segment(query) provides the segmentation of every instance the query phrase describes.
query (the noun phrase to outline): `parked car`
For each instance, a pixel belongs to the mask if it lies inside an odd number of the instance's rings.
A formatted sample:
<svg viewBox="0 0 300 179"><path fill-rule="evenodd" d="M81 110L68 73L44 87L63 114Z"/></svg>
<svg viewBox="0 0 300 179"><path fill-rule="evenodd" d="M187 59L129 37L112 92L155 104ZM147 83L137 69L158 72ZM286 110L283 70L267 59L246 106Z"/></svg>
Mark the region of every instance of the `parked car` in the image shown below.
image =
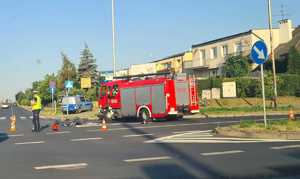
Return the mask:
<svg viewBox="0 0 300 179"><path fill-rule="evenodd" d="M91 101L87 100L82 96L66 96L62 98L62 105L61 109L63 113L67 113L67 111L71 113L75 113L76 112L78 113L84 111L92 111L93 107L93 103Z"/></svg>
<svg viewBox="0 0 300 179"><path fill-rule="evenodd" d="M7 103L2 103L1 106L2 109L8 109L9 108L9 104Z"/></svg>

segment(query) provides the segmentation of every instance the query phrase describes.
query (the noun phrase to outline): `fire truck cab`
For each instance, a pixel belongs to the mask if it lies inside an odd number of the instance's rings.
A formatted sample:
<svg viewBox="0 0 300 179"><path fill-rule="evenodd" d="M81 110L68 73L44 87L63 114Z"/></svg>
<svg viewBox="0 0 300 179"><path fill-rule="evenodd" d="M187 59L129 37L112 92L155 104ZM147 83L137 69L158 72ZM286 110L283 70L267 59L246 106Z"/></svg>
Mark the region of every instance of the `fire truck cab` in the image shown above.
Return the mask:
<svg viewBox="0 0 300 179"><path fill-rule="evenodd" d="M111 115L110 115L112 119L127 117L136 117L145 120L164 118L175 117L181 117L186 113L194 113L199 112L198 98L195 83L192 78L179 79L175 79L169 76L158 76L145 76L141 78L129 77L101 83L99 99L98 101L99 107L99 118L105 110L109 110Z"/></svg>

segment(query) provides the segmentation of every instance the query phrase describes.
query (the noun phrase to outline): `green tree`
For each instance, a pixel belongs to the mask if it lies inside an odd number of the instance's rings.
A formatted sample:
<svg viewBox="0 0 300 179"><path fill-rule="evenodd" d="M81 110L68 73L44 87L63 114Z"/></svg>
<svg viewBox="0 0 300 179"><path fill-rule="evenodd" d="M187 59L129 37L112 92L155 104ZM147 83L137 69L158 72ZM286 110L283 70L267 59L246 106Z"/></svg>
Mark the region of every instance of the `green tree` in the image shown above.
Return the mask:
<svg viewBox="0 0 300 179"><path fill-rule="evenodd" d="M52 102L52 97L51 92L49 86L49 82L51 81L55 81L56 83L56 78L55 74L49 74L45 76L43 80L34 82L33 81L32 88L39 91L39 94L42 99L43 104L46 105Z"/></svg>
<svg viewBox="0 0 300 179"><path fill-rule="evenodd" d="M61 53L63 63L61 68L58 73L57 82L57 87L61 90L65 89L64 88L64 84L66 80L71 80L75 82L77 78L76 68L75 66L64 53ZM76 86L76 83L75 84Z"/></svg>
<svg viewBox="0 0 300 179"><path fill-rule="evenodd" d="M94 87L98 82L99 78L99 74L97 70L96 60L90 49L88 48L87 44L85 44L85 48L81 51L80 63L78 69L78 75L79 79L83 77L90 77L93 85Z"/></svg>
<svg viewBox="0 0 300 179"><path fill-rule="evenodd" d="M248 57L238 56L232 56L227 59L223 67L223 76L231 78L234 77L239 77L246 76L249 74L250 70L250 65L249 61L250 61Z"/></svg>
<svg viewBox="0 0 300 179"><path fill-rule="evenodd" d="M289 51L288 60L288 73L291 74L300 74L300 56L299 52L294 48L296 47L291 47Z"/></svg>

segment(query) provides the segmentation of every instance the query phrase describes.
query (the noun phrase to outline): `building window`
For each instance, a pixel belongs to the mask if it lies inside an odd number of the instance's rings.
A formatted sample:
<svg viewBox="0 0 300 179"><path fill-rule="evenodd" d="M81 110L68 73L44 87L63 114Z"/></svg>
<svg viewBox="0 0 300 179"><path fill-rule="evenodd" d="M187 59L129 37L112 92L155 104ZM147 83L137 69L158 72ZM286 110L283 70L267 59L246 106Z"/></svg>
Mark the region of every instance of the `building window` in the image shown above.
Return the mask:
<svg viewBox="0 0 300 179"><path fill-rule="evenodd" d="M242 53L242 44L243 43L239 42L235 44L235 52L238 56L239 55Z"/></svg>
<svg viewBox="0 0 300 179"><path fill-rule="evenodd" d="M228 45L223 45L222 48L221 53L222 51L222 57L226 57L228 54Z"/></svg>
<svg viewBox="0 0 300 179"><path fill-rule="evenodd" d="M211 56L210 54L211 58L212 59L218 58L217 57L217 47L213 47L212 49L211 47Z"/></svg>
<svg viewBox="0 0 300 179"><path fill-rule="evenodd" d="M202 50L200 50L199 57L200 55L200 60L205 60L206 58L206 54L204 49Z"/></svg>

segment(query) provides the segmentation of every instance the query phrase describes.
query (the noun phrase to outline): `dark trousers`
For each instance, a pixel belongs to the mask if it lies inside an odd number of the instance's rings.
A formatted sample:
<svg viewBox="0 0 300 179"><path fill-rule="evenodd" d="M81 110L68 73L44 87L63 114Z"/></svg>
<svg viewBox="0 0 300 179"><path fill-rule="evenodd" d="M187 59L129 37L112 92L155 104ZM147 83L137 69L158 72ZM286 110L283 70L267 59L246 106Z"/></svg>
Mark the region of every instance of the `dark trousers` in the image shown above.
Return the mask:
<svg viewBox="0 0 300 179"><path fill-rule="evenodd" d="M39 118L40 110L34 110L32 111L33 115L33 123L34 129L32 129L36 132L39 132L40 130L40 122Z"/></svg>

